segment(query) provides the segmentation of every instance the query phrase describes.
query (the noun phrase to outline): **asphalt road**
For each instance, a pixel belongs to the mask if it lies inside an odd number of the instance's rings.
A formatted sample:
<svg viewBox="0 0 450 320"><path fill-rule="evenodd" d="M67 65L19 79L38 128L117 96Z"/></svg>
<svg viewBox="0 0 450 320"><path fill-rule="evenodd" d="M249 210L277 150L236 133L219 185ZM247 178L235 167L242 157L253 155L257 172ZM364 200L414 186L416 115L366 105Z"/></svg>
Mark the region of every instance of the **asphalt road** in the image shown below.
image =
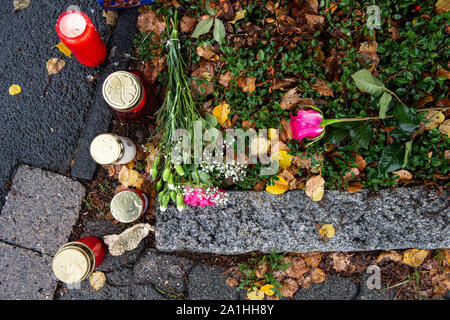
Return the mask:
<svg viewBox="0 0 450 320"><path fill-rule="evenodd" d="M60 41L56 34L55 28L57 17L71 5L77 4L92 20L106 42L111 38L112 28L105 24L105 19L101 17L102 10L95 0L33 0L28 8L14 12L12 1L4 1L0 7L0 37L1 41L0 52L0 208L2 208L7 187L5 185L12 176L17 165L22 163L63 174L70 172L71 162L85 122L91 107L97 83L88 81L89 76L98 76L103 67L90 68L83 66L74 58L63 57L67 64L62 72L48 78L45 61L62 55L55 46ZM10 97L8 90L11 84L21 85L22 93Z"/></svg>

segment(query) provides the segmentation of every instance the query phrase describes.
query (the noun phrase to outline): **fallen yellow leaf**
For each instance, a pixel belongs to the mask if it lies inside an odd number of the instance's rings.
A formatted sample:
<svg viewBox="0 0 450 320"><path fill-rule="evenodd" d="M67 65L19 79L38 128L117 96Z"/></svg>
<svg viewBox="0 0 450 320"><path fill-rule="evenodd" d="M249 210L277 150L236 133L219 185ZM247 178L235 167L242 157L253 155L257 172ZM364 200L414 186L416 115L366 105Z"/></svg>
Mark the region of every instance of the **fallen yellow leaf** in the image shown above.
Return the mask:
<svg viewBox="0 0 450 320"><path fill-rule="evenodd" d="M260 289L260 291L267 295L274 295L274 291L272 290L274 287L274 286L270 284L267 284L263 286Z"/></svg>
<svg viewBox="0 0 450 320"><path fill-rule="evenodd" d="M324 194L324 187L325 181L321 175L316 175L318 176L311 177L306 183L306 195L312 199L314 201L320 201L322 198Z"/></svg>
<svg viewBox="0 0 450 320"><path fill-rule="evenodd" d="M320 228L319 233L327 238L330 238L334 236L335 234L335 229L332 224L325 224Z"/></svg>
<svg viewBox="0 0 450 320"><path fill-rule="evenodd" d="M410 249L404 252L403 257L402 263L407 265L411 267L416 267L420 266L428 255L429 254L429 250Z"/></svg>
<svg viewBox="0 0 450 320"><path fill-rule="evenodd" d="M227 102L222 102L222 103L215 107L213 111L213 115L217 118L218 122L221 126L225 128L231 126L231 122L228 116L230 112L229 104L225 103Z"/></svg>
<svg viewBox="0 0 450 320"><path fill-rule="evenodd" d="M275 153L275 154L271 156L270 160L273 161L278 161L279 165L282 169L287 168L291 166L293 156L287 153L287 151L282 150Z"/></svg>
<svg viewBox="0 0 450 320"><path fill-rule="evenodd" d="M125 166L122 166L118 176L118 179L121 184L126 187L132 186L138 188L136 189L140 189L142 184L144 181L143 177L140 175L138 171L127 168L127 166L123 165Z"/></svg>
<svg viewBox="0 0 450 320"><path fill-rule="evenodd" d="M268 131L268 137L270 140L277 139L279 136L276 129L272 128L271 127Z"/></svg>
<svg viewBox="0 0 450 320"><path fill-rule="evenodd" d="M13 3L15 12L17 10L25 9L31 4L31 0L14 0Z"/></svg>
<svg viewBox="0 0 450 320"><path fill-rule="evenodd" d="M59 49L60 52L64 54L68 57L70 58L72 54L71 52L63 42L61 42L55 46Z"/></svg>
<svg viewBox="0 0 450 320"><path fill-rule="evenodd" d="M448 119L441 123L439 127L439 131L443 134L447 135L447 137L450 137L450 119Z"/></svg>
<svg viewBox="0 0 450 320"><path fill-rule="evenodd" d="M46 68L49 76L50 75L51 75L59 73L63 69L65 65L65 61L59 58L52 58L46 62Z"/></svg>
<svg viewBox="0 0 450 320"><path fill-rule="evenodd" d="M9 94L12 95L16 95L21 93L21 91L22 91L20 86L16 84L14 84L10 86L9 90Z"/></svg>
<svg viewBox="0 0 450 320"><path fill-rule="evenodd" d="M263 300L265 296L264 292L261 291L255 288L254 289L250 289L247 293L247 298L250 300Z"/></svg>
<svg viewBox="0 0 450 320"><path fill-rule="evenodd" d="M424 117L430 121L425 124L425 129L427 130L431 130L438 127L445 119L445 115L441 112L437 111L428 111L427 115Z"/></svg>
<svg viewBox="0 0 450 320"><path fill-rule="evenodd" d="M228 23L234 24L239 20L243 19L245 17L246 11L247 10L239 10L241 11L237 12L233 20Z"/></svg>
<svg viewBox="0 0 450 320"><path fill-rule="evenodd" d="M266 191L272 194L276 195L285 193L288 189L289 191L289 183L283 178L277 175L278 179L277 181L274 181L274 185L269 186L268 184L266 187Z"/></svg>
<svg viewBox="0 0 450 320"><path fill-rule="evenodd" d="M106 277L104 273L100 271L97 271L93 273L92 274L89 278L89 280L91 287L94 291L99 291L104 285L106 281Z"/></svg>

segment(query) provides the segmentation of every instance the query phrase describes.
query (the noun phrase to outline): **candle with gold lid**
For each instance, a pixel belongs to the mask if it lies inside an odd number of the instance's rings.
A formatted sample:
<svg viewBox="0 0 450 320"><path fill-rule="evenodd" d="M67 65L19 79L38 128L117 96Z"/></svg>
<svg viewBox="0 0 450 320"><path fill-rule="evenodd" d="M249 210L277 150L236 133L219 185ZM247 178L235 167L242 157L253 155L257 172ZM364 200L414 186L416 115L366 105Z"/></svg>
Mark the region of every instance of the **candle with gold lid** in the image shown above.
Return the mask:
<svg viewBox="0 0 450 320"><path fill-rule="evenodd" d="M148 199L146 195L142 193L138 190L126 189L116 194L113 198L111 202L110 207L111 213L115 219L122 223L130 223L138 220L147 209L148 205Z"/></svg>
<svg viewBox="0 0 450 320"><path fill-rule="evenodd" d="M136 145L130 139L112 134L106 133L97 136L91 143L90 148L90 152L93 159L98 163L102 165L109 165L126 164L132 161L136 155Z"/></svg>
<svg viewBox="0 0 450 320"><path fill-rule="evenodd" d="M145 113L147 98L144 86L143 85L138 76L132 73L124 71L118 71L109 75L103 83L103 96L105 100L110 107L113 113L118 120L123 121L141 118Z"/></svg>

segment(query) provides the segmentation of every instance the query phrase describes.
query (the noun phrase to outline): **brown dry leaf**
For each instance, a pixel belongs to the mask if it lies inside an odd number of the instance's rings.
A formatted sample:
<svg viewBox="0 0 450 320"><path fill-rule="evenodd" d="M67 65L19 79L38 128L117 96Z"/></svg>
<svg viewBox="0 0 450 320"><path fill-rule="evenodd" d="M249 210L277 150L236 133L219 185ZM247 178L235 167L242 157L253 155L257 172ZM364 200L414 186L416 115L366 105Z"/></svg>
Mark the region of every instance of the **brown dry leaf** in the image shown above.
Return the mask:
<svg viewBox="0 0 450 320"><path fill-rule="evenodd" d="M207 79L209 83L203 83L199 84L195 81L192 81L192 90L198 95L207 96L214 91L214 85L208 80L215 76L215 68L216 64L212 62L203 62L203 64L201 60L199 68L192 72L191 76L201 79ZM203 88L204 92L200 89ZM207 75L207 77L204 76Z"/></svg>
<svg viewBox="0 0 450 320"><path fill-rule="evenodd" d="M325 181L321 175L317 175L307 180L306 185L306 195L312 199L314 201L320 201L322 198L324 194L324 187Z"/></svg>
<svg viewBox="0 0 450 320"><path fill-rule="evenodd" d="M308 266L313 267L311 268L316 268L320 262L323 254L319 252L309 252L311 253L307 253L303 254L303 258Z"/></svg>
<svg viewBox="0 0 450 320"><path fill-rule="evenodd" d="M358 168L361 171L365 170L367 165L367 164L364 158L358 154L356 154L355 157L355 161L358 165L357 169Z"/></svg>
<svg viewBox="0 0 450 320"><path fill-rule="evenodd" d="M144 181L144 178L140 175L138 171L131 169L127 168L127 166L122 166L122 167L119 173L118 179L121 184L126 187L133 186L131 187L136 187L137 189L141 189L141 186Z"/></svg>
<svg viewBox="0 0 450 320"><path fill-rule="evenodd" d="M265 181L261 181L259 182L252 187L252 191L262 191L264 190L266 186L266 182Z"/></svg>
<svg viewBox="0 0 450 320"><path fill-rule="evenodd" d="M193 17L190 17L186 15L181 19L180 24L180 28L181 32L186 33L190 33L194 28L197 22L197 19Z"/></svg>
<svg viewBox="0 0 450 320"><path fill-rule="evenodd" d="M445 77L448 81L450 78L450 71L447 70L443 68L439 69L436 73L436 77Z"/></svg>
<svg viewBox="0 0 450 320"><path fill-rule="evenodd" d="M238 285L238 281L233 277L228 277L226 280L226 284L231 287L237 287Z"/></svg>
<svg viewBox="0 0 450 320"><path fill-rule="evenodd" d="M100 271L95 271L90 275L89 280L91 287L94 291L99 291L104 285L106 281L106 277L104 273Z"/></svg>
<svg viewBox="0 0 450 320"><path fill-rule="evenodd" d="M301 96L298 92L298 88L296 87L291 89L282 96L282 101L281 99L280 107L284 110L291 110L295 108L297 104L302 100Z"/></svg>
<svg viewBox="0 0 450 320"><path fill-rule="evenodd" d="M137 26L140 32L144 33L153 32L157 35L161 35L164 31L166 27L166 24L164 18L157 15L154 11L150 10L146 10L142 12L141 12L138 18Z"/></svg>
<svg viewBox="0 0 450 320"><path fill-rule="evenodd" d="M290 125L290 122L284 119L283 119L280 121L283 129L280 133L280 137L283 133L283 131L286 135L287 139L292 139L292 133Z"/></svg>
<svg viewBox="0 0 450 320"><path fill-rule="evenodd" d="M299 81L295 78L286 78L284 79L276 79L274 83L271 87L272 90L286 89L286 88L290 87Z"/></svg>
<svg viewBox="0 0 450 320"><path fill-rule="evenodd" d="M314 163L315 164L311 165L312 161L311 157L307 156L305 152L293 158L292 163L293 161L293 164L300 168L311 169L311 173L316 173L320 172L320 168L322 167L324 158L323 154L318 153L314 154L313 155Z"/></svg>
<svg viewBox="0 0 450 320"><path fill-rule="evenodd" d="M324 24L325 20L325 19L323 16L319 15L305 14L305 18L309 26L313 27L316 25L320 25Z"/></svg>
<svg viewBox="0 0 450 320"><path fill-rule="evenodd" d="M315 13L318 13L318 0L307 0L307 4L313 9Z"/></svg>
<svg viewBox="0 0 450 320"><path fill-rule="evenodd" d="M258 266L256 270L255 275L256 277L261 279L264 278L266 272L268 271L269 267L267 263L265 261L265 263L258 265Z"/></svg>
<svg viewBox="0 0 450 320"><path fill-rule="evenodd" d="M450 11L450 1L448 0L438 0L435 5L435 9L436 13L441 14L439 13L444 13Z"/></svg>
<svg viewBox="0 0 450 320"><path fill-rule="evenodd" d="M119 16L118 11L108 10L104 10L103 9L102 16L106 18L106 24L110 25L114 27L118 24L117 23Z"/></svg>
<svg viewBox="0 0 450 320"><path fill-rule="evenodd" d="M209 60L213 59L216 55L216 54L213 47L211 46L201 46L197 47L196 51L199 56Z"/></svg>
<svg viewBox="0 0 450 320"><path fill-rule="evenodd" d="M450 119L448 119L441 123L439 127L439 131L443 134L447 135L447 137L450 137Z"/></svg>
<svg viewBox="0 0 450 320"><path fill-rule="evenodd" d="M448 160L450 159L450 150L445 150L444 154L444 158Z"/></svg>
<svg viewBox="0 0 450 320"><path fill-rule="evenodd" d="M317 79L316 83L311 86L312 89L315 90L322 95L326 96L330 96L334 97L334 94L331 88L327 85L326 81L325 81L321 79Z"/></svg>
<svg viewBox="0 0 450 320"><path fill-rule="evenodd" d="M392 172L394 173L392 174L396 175L400 175L399 176L396 180L396 181L403 180L411 180L413 176L412 175L409 171L405 170L400 170Z"/></svg>
<svg viewBox="0 0 450 320"><path fill-rule="evenodd" d="M434 276L431 280L432 281L433 289L433 298L435 298L439 296L444 296L450 289L450 276L447 271L446 273L444 270L444 274Z"/></svg>
<svg viewBox="0 0 450 320"><path fill-rule="evenodd" d="M219 75L219 81L218 79L219 84L227 88L229 87L231 79L233 79L232 73L231 71L227 71L224 73Z"/></svg>
<svg viewBox="0 0 450 320"><path fill-rule="evenodd" d="M52 58L46 62L46 68L49 76L50 75L51 75L59 73L65 66L65 61L59 58Z"/></svg>
<svg viewBox="0 0 450 320"><path fill-rule="evenodd" d="M13 3L14 9L15 11L24 9L28 7L31 4L31 0L14 0Z"/></svg>
<svg viewBox="0 0 450 320"><path fill-rule="evenodd" d="M166 66L166 57L157 55L151 61L147 61L142 65L141 66L141 71L146 81L152 84L156 82L160 73L160 72L164 70Z"/></svg>
<svg viewBox="0 0 450 320"><path fill-rule="evenodd" d="M350 258L353 255L348 253L336 252L338 253L333 253L331 254L332 262L331 261L332 266L336 271L341 272L348 272L352 273L356 267L351 263Z"/></svg>
<svg viewBox="0 0 450 320"><path fill-rule="evenodd" d="M367 41L369 42L365 42L360 45L359 50L360 53L367 53L369 54L376 53L378 48L378 43L375 41Z"/></svg>
<svg viewBox="0 0 450 320"><path fill-rule="evenodd" d="M353 180L358 177L359 173L360 173L359 169L355 167L353 167L344 175L343 180L346 182L348 182Z"/></svg>
<svg viewBox="0 0 450 320"><path fill-rule="evenodd" d="M297 292L299 285L298 287L297 281L291 278L286 278L288 279L284 279L280 284L281 284L281 293L283 297L288 298L293 298L294 294Z"/></svg>
<svg viewBox="0 0 450 320"><path fill-rule="evenodd" d="M317 284L319 283L323 283L326 279L326 275L324 271L322 269L318 268L314 268L311 273L311 280L312 282Z"/></svg>
<svg viewBox="0 0 450 320"><path fill-rule="evenodd" d="M410 249L410 250L405 251L403 255L402 263L411 267L417 267L421 265L430 252L430 250L429 250Z"/></svg>
<svg viewBox="0 0 450 320"><path fill-rule="evenodd" d="M310 269L307 265L302 257L287 257L282 260L287 263L291 263L291 264L288 269L285 270L286 275L292 278L299 278L305 274L310 271Z"/></svg>
<svg viewBox="0 0 450 320"><path fill-rule="evenodd" d="M386 259L390 259L391 261L398 262L402 260L402 255L398 253L395 251L392 250L390 251L383 252L378 256L377 261L379 263Z"/></svg>
<svg viewBox="0 0 450 320"><path fill-rule="evenodd" d="M348 184L347 191L350 193L356 193L362 190L363 186L363 185L360 181L356 181Z"/></svg>
<svg viewBox="0 0 450 320"><path fill-rule="evenodd" d="M236 82L238 87L240 87L243 91L244 92L252 93L256 88L256 83L255 85L256 79L256 77L251 77L245 78L241 76L241 77L238 78Z"/></svg>

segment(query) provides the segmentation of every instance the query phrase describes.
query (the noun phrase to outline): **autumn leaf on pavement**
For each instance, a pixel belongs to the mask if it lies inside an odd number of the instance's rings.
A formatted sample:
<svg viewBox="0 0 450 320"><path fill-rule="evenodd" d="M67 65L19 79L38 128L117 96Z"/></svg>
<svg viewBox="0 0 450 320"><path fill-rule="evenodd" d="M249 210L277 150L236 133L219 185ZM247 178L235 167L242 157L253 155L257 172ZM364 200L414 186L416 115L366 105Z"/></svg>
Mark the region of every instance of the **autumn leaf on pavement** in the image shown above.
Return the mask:
<svg viewBox="0 0 450 320"><path fill-rule="evenodd" d="M302 257L287 257L283 259L283 262L290 264L290 266L285 271L286 275L289 277L298 279L305 274L310 271L310 269Z"/></svg>
<svg viewBox="0 0 450 320"><path fill-rule="evenodd" d="M109 10L103 10L102 15L102 16L106 18L106 24L115 27L117 24L117 20L118 22L119 15L117 11Z"/></svg>
<svg viewBox="0 0 450 320"><path fill-rule="evenodd" d="M14 84L10 86L9 90L9 94L11 95L15 95L20 94L22 90L20 86L16 84Z"/></svg>
<svg viewBox="0 0 450 320"><path fill-rule="evenodd" d="M320 25L324 24L325 20L326 19L322 16L321 15L305 14L305 18L307 22L307 24L311 26L312 27L317 26L315 25Z"/></svg>
<svg viewBox="0 0 450 320"><path fill-rule="evenodd" d="M291 89L282 96L282 101L281 99L280 107L284 110L290 110L294 109L301 100L301 96L298 92L298 87L297 89L296 87Z"/></svg>
<svg viewBox="0 0 450 320"><path fill-rule="evenodd" d="M322 254L323 253L317 252L309 252L311 253L306 253L302 255L307 265L313 268L316 268L321 260Z"/></svg>
<svg viewBox="0 0 450 320"><path fill-rule="evenodd" d="M190 33L194 28L197 22L197 19L193 17L190 17L186 15L181 19L180 24L180 28L181 32L186 33Z"/></svg>
<svg viewBox="0 0 450 320"><path fill-rule="evenodd" d="M413 176L412 175L409 171L402 169L404 170L400 170L392 172L393 175L397 175L399 176L396 180L396 181L403 180L411 180Z"/></svg>
<svg viewBox="0 0 450 320"><path fill-rule="evenodd" d="M286 278L288 279L284 279L280 284L281 284L281 293L283 297L288 298L293 298L294 295L297 291L299 286L298 285L296 280L291 278Z"/></svg>
<svg viewBox="0 0 450 320"><path fill-rule="evenodd" d="M141 12L138 18L137 25L138 28L140 32L144 33L153 32L157 35L161 35L164 31L166 27L166 24L164 18L157 15L154 11L150 10L146 10L142 12Z"/></svg>
<svg viewBox="0 0 450 320"><path fill-rule="evenodd" d="M31 0L14 0L13 3L14 7L14 11L21 10L26 8L31 4Z"/></svg>
<svg viewBox="0 0 450 320"><path fill-rule="evenodd" d="M247 292L247 296L248 300L263 300L265 296L264 292L261 291L255 288L252 289L251 289Z"/></svg>
<svg viewBox="0 0 450 320"><path fill-rule="evenodd" d="M140 175L138 171L131 169L127 168L127 166L122 166L122 167L119 173L119 181L123 186L128 187L130 186L135 187L140 190L142 184L144 181L143 177Z"/></svg>
<svg viewBox="0 0 450 320"><path fill-rule="evenodd" d="M99 291L104 285L106 281L106 277L104 273L100 271L95 271L89 278L89 280L91 287L94 291Z"/></svg>
<svg viewBox="0 0 450 320"><path fill-rule="evenodd" d="M266 187L266 191L270 193L275 195L282 194L289 190L289 183L283 178L279 176L275 176L278 177L278 180L274 181L274 184L269 186L268 184Z"/></svg>
<svg viewBox="0 0 450 320"><path fill-rule="evenodd" d="M196 51L199 56L204 58L208 60L212 60L216 55L216 54L212 46L201 46L197 47Z"/></svg>
<svg viewBox="0 0 450 320"><path fill-rule="evenodd" d="M59 73L65 66L65 61L59 58L52 58L46 62L46 68L49 76L50 75L51 75Z"/></svg>
<svg viewBox="0 0 450 320"><path fill-rule="evenodd" d="M334 237L335 233L335 229L332 224L324 224L319 230L319 234L325 237L326 239Z"/></svg>
<svg viewBox="0 0 450 320"><path fill-rule="evenodd" d="M317 175L307 180L306 185L306 195L312 199L314 201L320 201L322 198L324 194L324 189L325 181L321 175Z"/></svg>
<svg viewBox="0 0 450 320"><path fill-rule="evenodd" d="M223 86L227 88L228 88L230 84L230 80L233 79L232 73L231 71L227 71L224 73L219 75L219 78L218 83Z"/></svg>
<svg viewBox="0 0 450 320"><path fill-rule="evenodd" d="M59 50L59 51L65 55L70 58L72 54L71 52L63 42L61 42L56 45L56 46Z"/></svg>
<svg viewBox="0 0 450 320"><path fill-rule="evenodd" d="M263 286L260 289L260 291L264 293L264 294L269 296L274 295L275 292L272 289L275 287L271 284L267 284Z"/></svg>
<svg viewBox="0 0 450 320"><path fill-rule="evenodd" d="M336 271L341 272L347 272L351 273L355 270L355 266L350 260L350 256L351 258L352 254L340 252L335 252L337 253L332 253L331 255L332 263L331 261L332 266Z"/></svg>
<svg viewBox="0 0 450 320"><path fill-rule="evenodd" d="M327 96L334 96L334 94L331 88L327 85L326 81L325 81L321 79L317 79L316 83L315 83L310 87L314 90L315 90L322 95Z"/></svg>
<svg viewBox="0 0 450 320"><path fill-rule="evenodd" d="M420 266L428 255L430 251L428 250L411 249L406 251L405 251L403 255L402 263L411 267L416 267Z"/></svg>
<svg viewBox="0 0 450 320"><path fill-rule="evenodd" d="M326 275L324 271L322 269L318 268L314 268L311 273L311 280L312 282L317 284L319 283L323 283L326 279Z"/></svg>
<svg viewBox="0 0 450 320"><path fill-rule="evenodd" d="M356 193L362 190L363 188L363 184L359 181L353 181L355 182L351 182L348 184L347 191L350 193Z"/></svg>

